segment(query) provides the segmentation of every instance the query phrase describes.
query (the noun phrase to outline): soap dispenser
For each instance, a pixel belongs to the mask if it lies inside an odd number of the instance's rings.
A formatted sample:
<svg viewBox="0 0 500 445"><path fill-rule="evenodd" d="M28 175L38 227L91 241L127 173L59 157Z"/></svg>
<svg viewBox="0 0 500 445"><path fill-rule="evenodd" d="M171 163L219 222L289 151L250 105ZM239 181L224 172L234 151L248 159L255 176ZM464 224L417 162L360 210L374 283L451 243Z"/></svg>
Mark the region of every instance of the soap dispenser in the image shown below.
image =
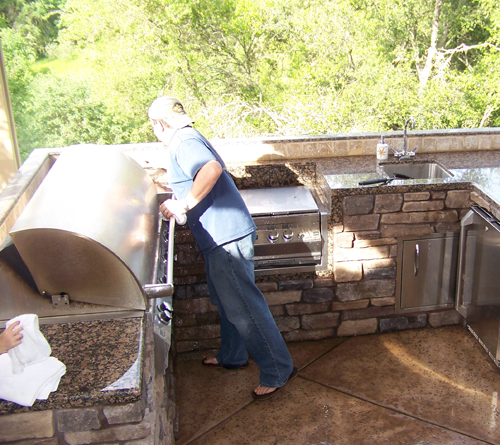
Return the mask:
<svg viewBox="0 0 500 445"><path fill-rule="evenodd" d="M384 141L384 137L382 134L380 142L377 145L376 151L377 159L380 160L387 160L388 158L388 153L389 149L388 145Z"/></svg>

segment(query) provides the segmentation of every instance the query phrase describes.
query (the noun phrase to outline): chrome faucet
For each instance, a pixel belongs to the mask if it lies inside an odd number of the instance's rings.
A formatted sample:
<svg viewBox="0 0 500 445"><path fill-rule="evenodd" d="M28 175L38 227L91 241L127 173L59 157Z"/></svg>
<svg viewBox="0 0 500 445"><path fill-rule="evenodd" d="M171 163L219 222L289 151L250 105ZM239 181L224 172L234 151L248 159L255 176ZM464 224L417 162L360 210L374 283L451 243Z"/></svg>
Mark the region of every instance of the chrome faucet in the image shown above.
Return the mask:
<svg viewBox="0 0 500 445"><path fill-rule="evenodd" d="M407 119L404 126L403 145L402 152L403 150L403 155L404 155L408 154L407 149L407 127L409 122L411 122L412 126L411 130L412 129L414 129L415 125L415 119L412 117L411 117Z"/></svg>
<svg viewBox="0 0 500 445"><path fill-rule="evenodd" d="M398 151L390 147L393 152L395 157L399 158L400 160L405 159L409 159L415 155L418 148L417 146L413 151L408 151L407 136L407 128L409 123L411 123L411 129L414 129L415 125L415 120L412 116L406 120L404 125L403 142L403 146L401 151Z"/></svg>

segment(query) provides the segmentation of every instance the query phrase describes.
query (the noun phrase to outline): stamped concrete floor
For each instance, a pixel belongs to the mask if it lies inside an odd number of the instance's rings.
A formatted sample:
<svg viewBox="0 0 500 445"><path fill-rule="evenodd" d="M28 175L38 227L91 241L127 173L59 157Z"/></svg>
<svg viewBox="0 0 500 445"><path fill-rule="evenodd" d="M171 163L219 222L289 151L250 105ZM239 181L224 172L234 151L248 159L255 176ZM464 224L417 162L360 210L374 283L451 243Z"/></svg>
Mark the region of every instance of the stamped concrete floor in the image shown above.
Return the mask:
<svg viewBox="0 0 500 445"><path fill-rule="evenodd" d="M201 366L201 354L185 354L178 357L175 364L177 402L179 409L179 438L175 445L193 444L238 445L249 444L272 445L447 444L500 444L500 409L499 405L500 371L471 334L462 325L435 329L430 328L310 342L290 343L289 348L300 375L272 398L265 401L253 401L251 391L258 385L258 368L251 360L249 368L238 370L213 369Z"/></svg>

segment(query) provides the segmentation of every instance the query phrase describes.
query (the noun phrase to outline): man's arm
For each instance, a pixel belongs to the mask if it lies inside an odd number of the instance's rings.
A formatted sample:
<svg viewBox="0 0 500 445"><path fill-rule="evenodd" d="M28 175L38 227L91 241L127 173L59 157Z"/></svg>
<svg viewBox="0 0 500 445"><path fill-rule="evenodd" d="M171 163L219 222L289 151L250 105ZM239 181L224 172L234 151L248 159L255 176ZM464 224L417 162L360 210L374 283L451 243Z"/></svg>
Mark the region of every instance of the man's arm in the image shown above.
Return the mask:
<svg viewBox="0 0 500 445"><path fill-rule="evenodd" d="M211 160L200 168L194 179L192 187L184 199L178 201L169 199L163 202L160 206L160 211L167 219L171 216L177 216L179 217L194 207L205 198L212 189L221 175L223 171L221 164L215 160Z"/></svg>
<svg viewBox="0 0 500 445"><path fill-rule="evenodd" d="M221 164L215 160L210 161L201 168L196 175L193 182L193 186L184 199L189 209L194 207L205 198L212 189L221 175L223 170Z"/></svg>

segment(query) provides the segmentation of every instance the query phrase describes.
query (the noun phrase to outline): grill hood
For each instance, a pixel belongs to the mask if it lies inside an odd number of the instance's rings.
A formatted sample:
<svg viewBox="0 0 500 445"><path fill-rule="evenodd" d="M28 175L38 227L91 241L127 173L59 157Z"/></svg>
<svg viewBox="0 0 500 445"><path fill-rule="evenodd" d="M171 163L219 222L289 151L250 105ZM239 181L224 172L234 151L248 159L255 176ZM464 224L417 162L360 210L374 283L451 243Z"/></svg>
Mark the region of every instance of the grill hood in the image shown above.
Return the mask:
<svg viewBox="0 0 500 445"><path fill-rule="evenodd" d="M66 293L72 301L132 309L144 310L147 305L147 285L153 279L158 239L158 208L156 188L149 176L136 162L118 150L109 148L84 146L66 149L59 157L9 233L18 252L30 273L39 292L46 297Z"/></svg>

